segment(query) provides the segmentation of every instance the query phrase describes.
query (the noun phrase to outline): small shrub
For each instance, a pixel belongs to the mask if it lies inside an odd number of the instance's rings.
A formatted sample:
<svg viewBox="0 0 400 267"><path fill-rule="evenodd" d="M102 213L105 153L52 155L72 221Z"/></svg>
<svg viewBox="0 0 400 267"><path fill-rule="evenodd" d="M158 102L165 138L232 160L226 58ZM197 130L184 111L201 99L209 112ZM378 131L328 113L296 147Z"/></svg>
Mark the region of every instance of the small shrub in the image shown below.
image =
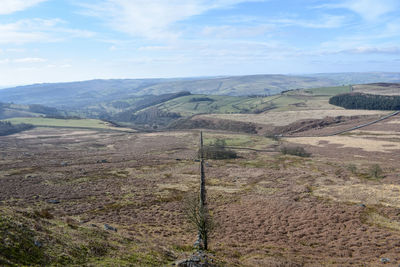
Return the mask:
<svg viewBox="0 0 400 267"><path fill-rule="evenodd" d="M303 147L297 146L282 146L280 150L282 154L287 155L292 155L302 157L310 157L311 155L311 153L307 152Z"/></svg>
<svg viewBox="0 0 400 267"><path fill-rule="evenodd" d="M91 240L90 242L89 240L88 247L90 252L93 256L100 257L107 255L108 251L110 248L109 244L104 242L105 243L101 242Z"/></svg>
<svg viewBox="0 0 400 267"><path fill-rule="evenodd" d="M383 171L379 164L375 164L371 166L369 170L369 173L371 177L376 179L383 178Z"/></svg>
<svg viewBox="0 0 400 267"><path fill-rule="evenodd" d="M217 159L215 160L222 159L228 159L237 158L237 154L234 150L226 149L226 144L225 140L221 139L217 139L215 142L209 145L203 146L203 150L199 149L198 154L200 158L202 154L205 159Z"/></svg>
<svg viewBox="0 0 400 267"><path fill-rule="evenodd" d="M351 173L356 174L357 172L357 168L355 164L349 164L347 167L347 168Z"/></svg>
<svg viewBox="0 0 400 267"><path fill-rule="evenodd" d="M273 140L274 141L280 141L280 136L275 134L271 132L269 132L264 135L266 138L269 138Z"/></svg>
<svg viewBox="0 0 400 267"><path fill-rule="evenodd" d="M53 219L54 217L52 213L50 212L51 210L47 208L46 208L39 210L35 210L34 213L35 216L46 219Z"/></svg>

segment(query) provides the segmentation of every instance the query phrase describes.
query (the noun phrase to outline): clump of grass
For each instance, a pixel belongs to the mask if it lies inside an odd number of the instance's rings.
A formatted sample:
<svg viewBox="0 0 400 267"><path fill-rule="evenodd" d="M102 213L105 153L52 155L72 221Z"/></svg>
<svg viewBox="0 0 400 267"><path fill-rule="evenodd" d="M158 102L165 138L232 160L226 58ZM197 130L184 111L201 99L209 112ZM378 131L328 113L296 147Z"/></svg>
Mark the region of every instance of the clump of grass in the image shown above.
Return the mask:
<svg viewBox="0 0 400 267"><path fill-rule="evenodd" d="M376 164L372 165L369 169L369 175L373 178L378 179L383 178L383 171L379 164Z"/></svg>
<svg viewBox="0 0 400 267"><path fill-rule="evenodd" d="M46 219L53 219L54 217L49 208L45 208L40 210L35 210L34 213L35 216Z"/></svg>
<svg viewBox="0 0 400 267"><path fill-rule="evenodd" d="M15 264L19 266L26 265L46 265L45 257L43 252L38 245L36 245L34 238L34 233L28 226L23 223L19 223L15 222L12 218L5 216L0 216L0 262L13 263L9 265L12 266Z"/></svg>
<svg viewBox="0 0 400 267"><path fill-rule="evenodd" d="M349 164L348 163L347 168L352 174L356 174L357 172L357 166L354 164Z"/></svg>
<svg viewBox="0 0 400 267"><path fill-rule="evenodd" d="M292 155L302 157L310 157L311 155L312 154L308 152L303 148L305 147L297 146L284 146L280 148L281 153L285 155Z"/></svg>

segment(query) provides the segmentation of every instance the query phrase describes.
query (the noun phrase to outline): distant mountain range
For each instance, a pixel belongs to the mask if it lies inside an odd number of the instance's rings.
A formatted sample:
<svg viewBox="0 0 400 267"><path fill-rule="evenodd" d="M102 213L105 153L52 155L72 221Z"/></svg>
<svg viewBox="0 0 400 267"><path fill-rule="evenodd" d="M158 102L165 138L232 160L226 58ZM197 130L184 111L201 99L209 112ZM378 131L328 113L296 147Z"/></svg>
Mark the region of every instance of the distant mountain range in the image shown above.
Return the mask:
<svg viewBox="0 0 400 267"><path fill-rule="evenodd" d="M345 73L294 75L260 75L192 78L160 79L126 79L94 80L77 82L36 84L4 89L0 90L0 102L24 104L38 104L60 108L81 108L100 103L148 95L158 95L186 91L196 94L205 94L239 96L248 95L270 95L279 93L286 90L302 88L311 88L335 86L346 84L355 84L379 82L400 82L400 73L368 72L370 73Z"/></svg>

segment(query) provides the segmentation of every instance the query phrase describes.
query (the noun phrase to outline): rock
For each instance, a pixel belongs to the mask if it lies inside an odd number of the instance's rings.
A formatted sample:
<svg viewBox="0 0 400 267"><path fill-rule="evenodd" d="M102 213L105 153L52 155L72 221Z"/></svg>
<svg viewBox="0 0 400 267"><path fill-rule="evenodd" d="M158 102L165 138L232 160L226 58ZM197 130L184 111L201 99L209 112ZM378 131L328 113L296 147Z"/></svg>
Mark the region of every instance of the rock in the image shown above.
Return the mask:
<svg viewBox="0 0 400 267"><path fill-rule="evenodd" d="M366 206L366 205L362 203L358 205L360 206L359 207L365 208Z"/></svg>
<svg viewBox="0 0 400 267"><path fill-rule="evenodd" d="M52 200L47 200L48 203L53 204L58 204L61 202L58 200L50 199Z"/></svg>
<svg viewBox="0 0 400 267"><path fill-rule="evenodd" d="M104 224L104 229L107 230L117 232L117 228L115 228L107 224Z"/></svg>
<svg viewBox="0 0 400 267"><path fill-rule="evenodd" d="M390 262L390 259L388 258L381 258L380 261L385 264Z"/></svg>

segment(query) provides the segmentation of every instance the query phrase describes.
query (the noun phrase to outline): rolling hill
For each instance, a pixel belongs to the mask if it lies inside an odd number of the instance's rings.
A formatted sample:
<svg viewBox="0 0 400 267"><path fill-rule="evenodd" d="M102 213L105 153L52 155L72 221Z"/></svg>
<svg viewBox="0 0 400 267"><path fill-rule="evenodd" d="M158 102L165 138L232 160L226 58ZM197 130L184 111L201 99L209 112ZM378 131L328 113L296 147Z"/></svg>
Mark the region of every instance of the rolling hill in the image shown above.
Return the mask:
<svg viewBox="0 0 400 267"><path fill-rule="evenodd" d="M37 84L4 89L0 90L0 100L3 102L10 102L22 104L39 104L61 108L76 108L96 104L102 102L128 98L133 96L156 95L186 91L197 94L234 95L238 96L256 94L269 95L278 93L284 90L300 88L311 88L337 85L338 83L332 80L324 78L314 78L299 76L275 75L253 75L249 76L217 77L211 78L175 79L132 79L110 80L95 80L78 82L45 84Z"/></svg>
<svg viewBox="0 0 400 267"><path fill-rule="evenodd" d="M196 94L227 95L234 96L257 95L272 95L287 90L302 88L313 88L335 86L340 86L344 84L354 84L380 82L400 82L400 73L387 73L375 72L373 73L340 73L296 75L258 75L190 78L158 79L122 79L96 80L62 83L52 83L36 84L3 89L0 90L0 101L5 102L23 104L40 104L65 109L80 108L107 102L147 95L157 95L187 91Z"/></svg>

